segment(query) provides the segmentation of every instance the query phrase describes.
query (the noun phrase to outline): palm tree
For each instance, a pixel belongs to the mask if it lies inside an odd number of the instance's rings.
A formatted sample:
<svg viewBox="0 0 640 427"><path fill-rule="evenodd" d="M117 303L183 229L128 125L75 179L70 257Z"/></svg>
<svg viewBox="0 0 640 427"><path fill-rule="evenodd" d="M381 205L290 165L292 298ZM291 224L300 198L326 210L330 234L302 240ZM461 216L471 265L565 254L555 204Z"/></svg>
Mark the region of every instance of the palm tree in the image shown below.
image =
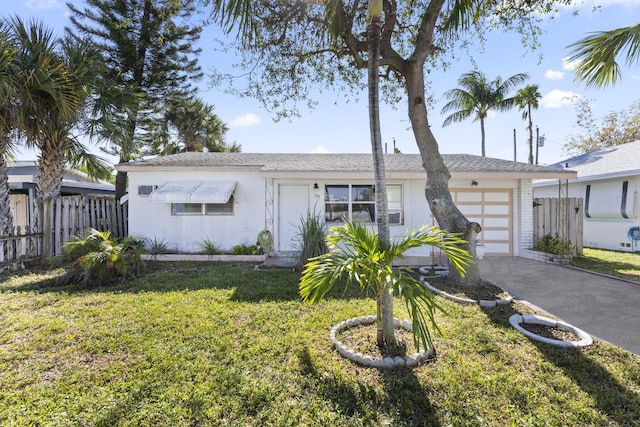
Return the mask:
<svg viewBox="0 0 640 427"><path fill-rule="evenodd" d="M444 120L443 127L455 122L460 122L472 116L474 121L479 119L481 127L481 140L482 156L486 157L485 142L485 129L484 122L490 110L506 111L512 108L514 104L514 98L506 98L508 92L528 79L528 74L522 73L513 76L504 81L499 77L489 83L484 74L478 71L473 71L462 75L458 81L460 88L453 89L445 93L445 97L450 100L441 110L442 114L454 111Z"/></svg>
<svg viewBox="0 0 640 427"><path fill-rule="evenodd" d="M424 227L417 231L413 231L397 242L383 243L380 236L358 221L347 221L346 223L332 228L326 239L330 252L308 261L300 281L299 290L303 301L314 303L319 301L339 282L346 279L345 287L356 282L362 290L367 290L376 295L378 319L381 311L378 296L382 293L396 293L404 302L411 316L416 347L432 348L432 341L430 327L436 328L434 314L438 307L431 292L421 283L405 272L394 270L392 266L393 260L403 256L409 249L430 245L440 249L447 255L451 264L460 274L464 274L464 268L472 261L469 253L456 246L464 242L455 236L434 227ZM387 343L378 342L378 346L390 349ZM377 322L378 338L381 334L381 323Z"/></svg>
<svg viewBox="0 0 640 427"><path fill-rule="evenodd" d="M388 205L386 191L386 176L382 143L379 107L379 68L380 46L380 33L382 29L382 22L381 18L383 6L383 0L368 0L368 11L367 39L368 47L368 92L370 135L372 150L375 188L376 214L376 221L378 237L383 251L390 246L390 235L388 219ZM393 300L391 284L387 283L377 290L377 313L376 317L377 329L377 343L379 347L392 349L397 347L397 342L395 338L393 316Z"/></svg>
<svg viewBox="0 0 640 427"><path fill-rule="evenodd" d="M538 85L528 85L519 90L514 98L515 105L522 111L522 116L525 121L528 117L529 143L529 163L534 164L533 149L533 138L532 125L531 110L539 108L539 101L542 96L539 91Z"/></svg>
<svg viewBox="0 0 640 427"><path fill-rule="evenodd" d="M42 258L48 258L52 252L50 220L52 201L59 196L64 171L70 154L74 159L81 158L78 141L70 134L80 121L82 111L98 72L97 61L100 57L97 50L88 44L82 43L77 44L54 37L52 31L40 23L32 22L28 25L18 18L13 18L9 23L12 36L19 49L19 80L17 86L17 112L20 124L20 131L27 145L38 148L38 174L39 178L37 189L38 208L36 218L40 218L43 235Z"/></svg>
<svg viewBox="0 0 640 427"><path fill-rule="evenodd" d="M593 86L604 87L610 84L615 84L621 73L616 57L626 48L626 62L629 66L634 62L640 62L640 24L629 26L608 31L596 32L568 46L571 50L569 61L578 63L575 69L576 75L576 80L584 81L588 87Z"/></svg>
<svg viewBox="0 0 640 427"><path fill-rule="evenodd" d="M18 50L15 67L16 82L14 86L16 90L14 107L21 137L28 145L37 146L46 136L55 132L55 128L52 124L52 118L56 115L67 115L78 106L77 100L74 96L69 74L63 61L56 53L60 41L54 37L52 31L40 23L32 22L28 25L16 17L7 22L9 33ZM36 208L36 221L42 221L43 241L43 258L49 256L51 235L49 221L43 220L48 212ZM46 157L41 156L39 166L46 171L58 167L61 175L63 171L64 162L56 162L55 156L61 156L64 160L64 151L51 150ZM45 173L39 180L37 192L38 201L47 200L46 209L51 195L46 186L51 184L47 179L51 174ZM39 208L43 204L38 202Z"/></svg>
<svg viewBox="0 0 640 427"><path fill-rule="evenodd" d="M227 145L223 138L228 129L226 125L213 111L213 107L199 98L189 99L170 100L159 130L154 131L149 144L151 148L150 152L154 154L166 155L181 152L203 151L212 152L223 152L240 151L238 145Z"/></svg>

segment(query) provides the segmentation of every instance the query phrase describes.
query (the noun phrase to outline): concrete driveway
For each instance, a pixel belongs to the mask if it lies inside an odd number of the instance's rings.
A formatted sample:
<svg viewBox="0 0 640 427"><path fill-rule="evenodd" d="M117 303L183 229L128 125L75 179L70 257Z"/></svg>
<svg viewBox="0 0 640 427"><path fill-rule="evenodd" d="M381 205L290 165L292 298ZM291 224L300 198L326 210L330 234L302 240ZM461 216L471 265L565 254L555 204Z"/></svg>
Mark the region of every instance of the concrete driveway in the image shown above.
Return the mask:
<svg viewBox="0 0 640 427"><path fill-rule="evenodd" d="M526 301L559 318L587 332L599 340L608 342L634 353L640 356L640 283L633 283L547 263L516 257L487 257L477 263L482 277L492 280L517 299Z"/></svg>

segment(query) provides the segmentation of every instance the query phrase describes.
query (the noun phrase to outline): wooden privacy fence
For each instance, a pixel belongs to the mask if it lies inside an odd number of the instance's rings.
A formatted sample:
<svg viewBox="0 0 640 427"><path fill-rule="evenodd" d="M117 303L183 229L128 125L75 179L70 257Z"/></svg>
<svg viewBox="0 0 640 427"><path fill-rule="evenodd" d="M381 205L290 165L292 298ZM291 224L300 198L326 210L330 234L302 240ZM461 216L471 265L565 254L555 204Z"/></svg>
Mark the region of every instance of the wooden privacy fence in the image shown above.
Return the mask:
<svg viewBox="0 0 640 427"><path fill-rule="evenodd" d="M533 202L534 208L534 245L545 235L557 236L564 241L570 241L573 247L573 255L582 255L583 251L583 198L570 198L534 198Z"/></svg>
<svg viewBox="0 0 640 427"><path fill-rule="evenodd" d="M52 252L49 256L60 254L64 243L70 240L72 236L84 236L90 227L100 231L110 231L113 237L123 237L128 235L128 204L122 205L116 202L115 197L111 196L63 196L55 200L52 205L52 214L50 218L52 234ZM9 265L40 258L42 245L42 229L32 230L27 227L17 227L12 235L0 237L0 266Z"/></svg>

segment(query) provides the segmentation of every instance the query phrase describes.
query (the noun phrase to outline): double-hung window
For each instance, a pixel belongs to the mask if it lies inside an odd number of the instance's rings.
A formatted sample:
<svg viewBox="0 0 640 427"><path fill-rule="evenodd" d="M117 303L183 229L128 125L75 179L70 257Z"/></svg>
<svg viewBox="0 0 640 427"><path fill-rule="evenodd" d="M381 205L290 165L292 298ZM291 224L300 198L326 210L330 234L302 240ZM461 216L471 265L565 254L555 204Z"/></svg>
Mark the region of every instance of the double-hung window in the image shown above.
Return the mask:
<svg viewBox="0 0 640 427"><path fill-rule="evenodd" d="M376 222L375 193L375 187L372 185L325 185L325 220L327 223L336 222L342 222L346 218L372 223ZM389 224L403 224L402 196L402 185L387 185L387 191L389 214Z"/></svg>

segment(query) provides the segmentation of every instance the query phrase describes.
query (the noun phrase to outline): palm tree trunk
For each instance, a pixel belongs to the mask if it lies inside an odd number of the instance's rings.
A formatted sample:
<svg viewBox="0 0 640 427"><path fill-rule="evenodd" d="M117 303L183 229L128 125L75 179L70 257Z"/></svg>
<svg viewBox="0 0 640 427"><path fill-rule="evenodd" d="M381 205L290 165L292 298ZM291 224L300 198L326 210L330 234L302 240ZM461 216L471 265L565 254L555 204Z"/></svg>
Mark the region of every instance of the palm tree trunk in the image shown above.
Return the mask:
<svg viewBox="0 0 640 427"><path fill-rule="evenodd" d="M368 42L368 91L370 132L372 149L375 185L376 209L376 220L379 238L382 245L388 247L390 240L388 217L388 207L387 203L385 167L381 136L379 110L379 89L378 85L379 77L380 35L381 27L380 16L373 16L367 28ZM379 290L377 297L377 343L379 347L395 348L397 344L394 331L393 310L393 295L388 285L384 284Z"/></svg>
<svg viewBox="0 0 640 427"><path fill-rule="evenodd" d="M482 118L480 119L481 131L481 145L482 157L486 157L485 142L485 133L484 118Z"/></svg>
<svg viewBox="0 0 640 427"><path fill-rule="evenodd" d="M528 106L529 132L529 163L532 164L534 163L533 148L533 134L532 129L531 108L531 103L529 103Z"/></svg>
<svg viewBox="0 0 640 427"><path fill-rule="evenodd" d="M405 70L406 84L408 95L408 113L416 141L427 175L427 182L425 188L425 195L440 228L453 233L461 233L462 238L469 242L461 247L468 250L475 260L475 248L477 235L481 231L481 227L478 223L469 221L454 204L448 185L450 174L439 151L437 142L430 129L425 102L423 97L425 92L424 83L424 72L419 60L409 63ZM477 265L475 262L467 267L466 274L464 278L457 274L456 270L451 268L448 280L466 286L472 287L480 285L480 277Z"/></svg>
<svg viewBox="0 0 640 427"><path fill-rule="evenodd" d="M40 226L42 231L42 251L41 256L43 261L54 255L54 248L52 224L53 210L53 202L60 194L66 161L65 152L65 148L52 148L50 149L41 150L38 163L38 176L39 178L37 188L38 209L36 211L39 215Z"/></svg>

